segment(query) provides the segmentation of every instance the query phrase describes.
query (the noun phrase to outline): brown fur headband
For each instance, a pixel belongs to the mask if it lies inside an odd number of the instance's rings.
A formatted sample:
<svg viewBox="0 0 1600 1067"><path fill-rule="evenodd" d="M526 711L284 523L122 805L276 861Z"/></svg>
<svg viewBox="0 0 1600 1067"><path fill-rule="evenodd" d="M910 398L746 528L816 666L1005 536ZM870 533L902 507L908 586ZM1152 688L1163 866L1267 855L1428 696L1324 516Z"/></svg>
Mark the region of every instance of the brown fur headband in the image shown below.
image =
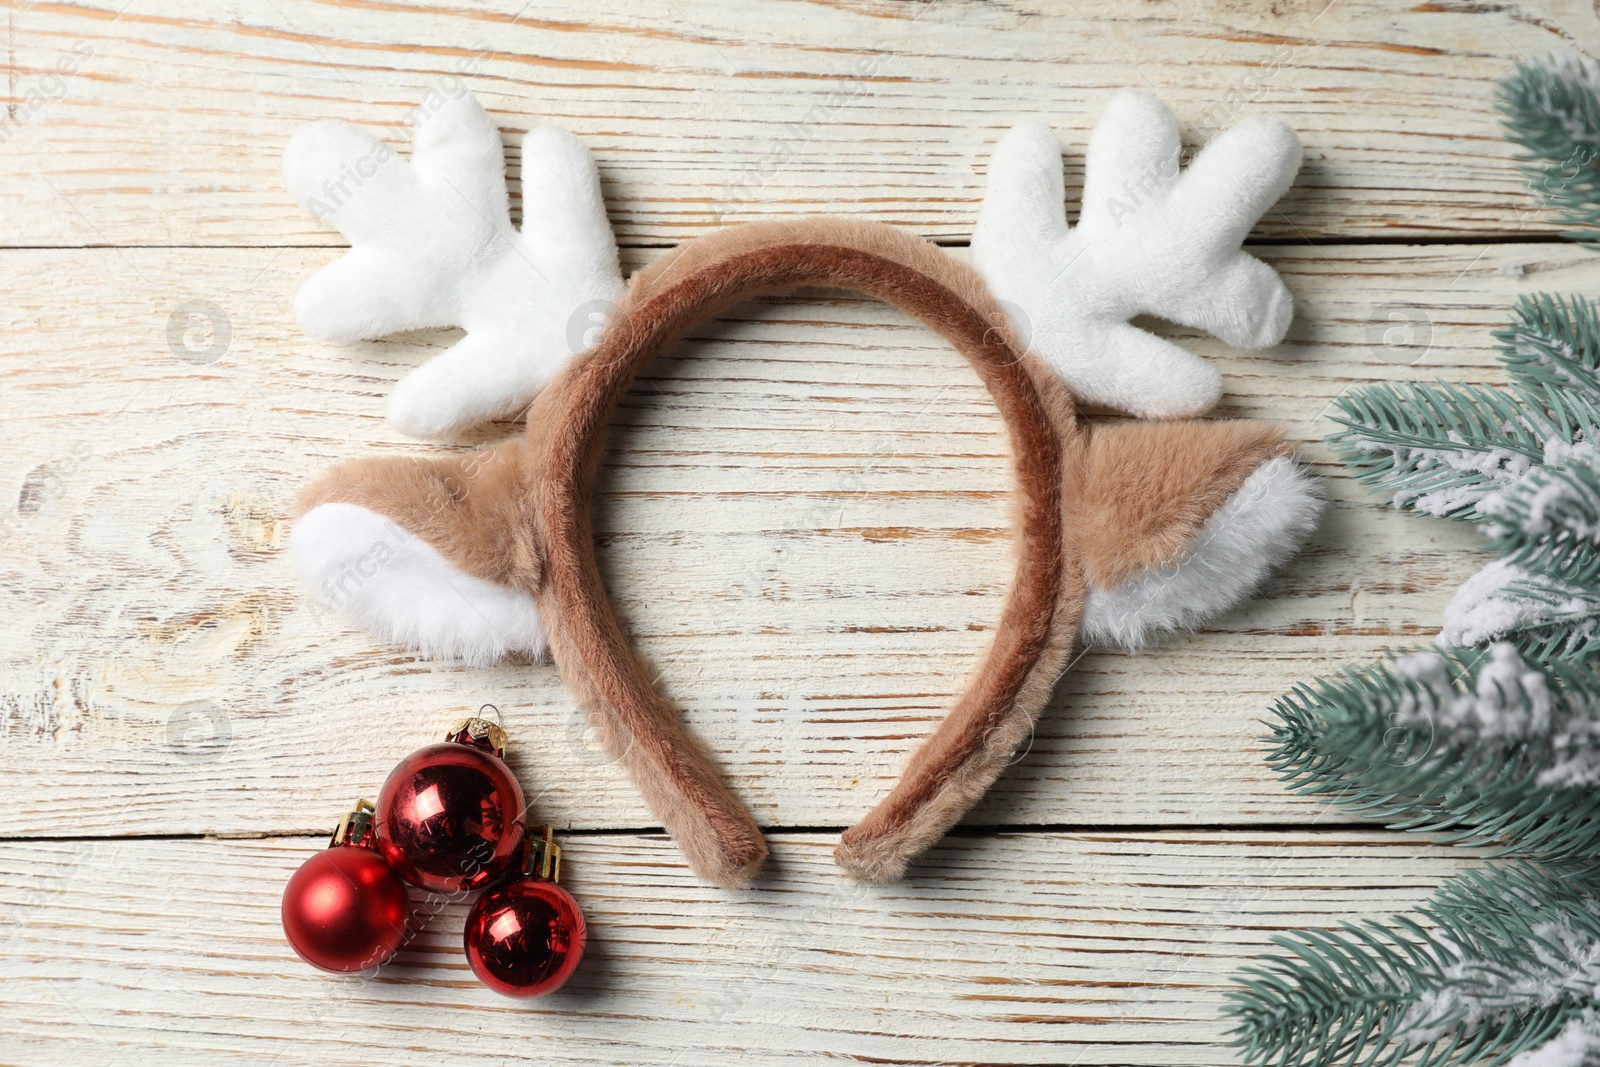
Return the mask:
<svg viewBox="0 0 1600 1067"><path fill-rule="evenodd" d="M590 519L593 477L611 413L645 362L694 325L745 299L807 286L862 292L905 311L945 337L973 366L1006 422L1016 478L1016 569L995 635L944 721L917 747L894 789L839 841L835 858L851 875L874 882L897 878L983 795L1029 734L1080 634L1107 643L1136 644L1148 634L1191 624L1242 595L1308 531L1318 512L1315 497L1289 460L1282 431L1255 421L1084 422L1069 386L1017 331L1022 311L998 303L984 277L930 243L879 223L816 218L734 227L691 241L633 276L594 347L567 362L528 408L526 435L456 459L368 459L337 466L302 496L293 547L305 573L327 591L376 523L390 522L414 537L389 565L394 571L359 587L343 607L383 635L433 651L485 659L470 633L482 623L490 652L537 651L544 636L570 690L700 876L726 887L746 884L767 855L761 832L651 681L610 605L596 560Z"/></svg>

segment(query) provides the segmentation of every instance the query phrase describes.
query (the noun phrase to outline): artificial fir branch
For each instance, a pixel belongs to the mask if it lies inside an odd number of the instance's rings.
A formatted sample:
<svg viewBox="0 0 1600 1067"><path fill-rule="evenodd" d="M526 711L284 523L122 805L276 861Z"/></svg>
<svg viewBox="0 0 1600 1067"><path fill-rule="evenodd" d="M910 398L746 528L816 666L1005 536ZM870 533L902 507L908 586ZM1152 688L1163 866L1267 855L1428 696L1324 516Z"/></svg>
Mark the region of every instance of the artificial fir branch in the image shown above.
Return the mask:
<svg viewBox="0 0 1600 1067"><path fill-rule="evenodd" d="M1564 364L1545 366L1530 353L1512 370L1515 383L1511 389L1440 382L1379 383L1337 398L1333 420L1344 427L1326 438L1346 468L1373 491L1389 496L1394 506L1435 516L1480 522L1491 519L1479 505L1489 496L1516 484L1539 466L1600 460L1600 451L1588 440L1600 422L1600 389L1576 389L1565 376L1581 373L1581 356L1575 352ZM1501 359L1510 363L1509 346Z"/></svg>
<svg viewBox="0 0 1600 1067"><path fill-rule="evenodd" d="M1546 661L1561 659L1586 662L1600 653L1600 591L1591 584L1572 584L1546 574L1525 573L1505 586L1505 595L1517 603L1524 620L1498 631L1493 635L1512 642L1531 658Z"/></svg>
<svg viewBox="0 0 1600 1067"><path fill-rule="evenodd" d="M1578 391L1593 403L1600 403L1600 306L1579 296L1540 293L1522 295L1513 310L1513 323L1494 332L1500 344L1501 359L1517 382Z"/></svg>
<svg viewBox="0 0 1600 1067"><path fill-rule="evenodd" d="M1491 648L1427 652L1298 687L1278 704L1268 760L1290 787L1405 828L1441 830L1456 842L1495 845L1518 862L1451 879L1417 915L1274 938L1287 953L1246 969L1226 1008L1248 1060L1280 1067L1393 1067L1400 1063L1526 1067L1600 1067L1600 676L1591 668L1600 650L1600 306L1585 298L1541 294L1522 298L1508 327L1496 333L1512 386L1380 385L1341 399L1331 444L1360 479L1407 510L1482 523L1500 557L1464 583L1447 609L1440 644L1465 647L1504 638ZM1520 66L1500 87L1500 105L1538 195L1580 239L1595 240L1600 222L1600 64L1581 57Z"/></svg>
<svg viewBox="0 0 1600 1067"><path fill-rule="evenodd" d="M1322 796L1347 810L1388 821L1396 828L1449 832L1446 840L1467 844L1498 844L1501 853L1533 858L1546 864L1593 869L1600 860L1600 677L1568 666L1528 667L1510 644L1499 644L1488 653L1428 651L1402 657L1393 666L1347 669L1342 676L1301 685L1277 703L1266 761L1293 791Z"/></svg>
<svg viewBox="0 0 1600 1067"><path fill-rule="evenodd" d="M1478 511L1491 521L1491 548L1512 565L1568 583L1591 583L1600 573L1600 470L1584 462L1568 465L1535 467L1524 477L1479 501Z"/></svg>
<svg viewBox="0 0 1600 1067"><path fill-rule="evenodd" d="M1551 207L1560 223L1575 229L1566 235L1577 240L1594 240L1600 221L1600 118L1600 65L1588 57L1557 56L1542 62L1519 64L1513 75L1501 82L1497 95L1508 138L1523 150L1522 160L1527 180L1543 206Z"/></svg>
<svg viewBox="0 0 1600 1067"><path fill-rule="evenodd" d="M1582 662L1600 654L1600 589L1589 583L1568 582L1550 575L1527 570L1503 558L1490 563L1463 583L1446 607L1439 642L1448 647L1465 647L1501 639L1511 642L1529 657L1540 661L1560 659Z"/></svg>
<svg viewBox="0 0 1600 1067"><path fill-rule="evenodd" d="M1345 428L1327 438L1345 465L1366 485L1391 497L1396 506L1452 518L1476 518L1475 504L1486 494L1517 479L1545 455L1545 441L1559 428L1530 422L1511 396L1495 388L1437 383L1378 384L1338 398L1335 420Z"/></svg>
<svg viewBox="0 0 1600 1067"><path fill-rule="evenodd" d="M1244 970L1223 1011L1234 1021L1233 1038L1250 1062L1283 1067L1391 1067L1413 1055L1417 1065L1498 1065L1561 1036L1574 1023L1582 1026L1600 1006L1600 890L1586 877L1552 878L1532 866L1516 865L1467 873L1446 881L1414 918L1401 915L1384 922L1346 923L1339 931L1305 931L1272 939L1289 954L1271 956Z"/></svg>

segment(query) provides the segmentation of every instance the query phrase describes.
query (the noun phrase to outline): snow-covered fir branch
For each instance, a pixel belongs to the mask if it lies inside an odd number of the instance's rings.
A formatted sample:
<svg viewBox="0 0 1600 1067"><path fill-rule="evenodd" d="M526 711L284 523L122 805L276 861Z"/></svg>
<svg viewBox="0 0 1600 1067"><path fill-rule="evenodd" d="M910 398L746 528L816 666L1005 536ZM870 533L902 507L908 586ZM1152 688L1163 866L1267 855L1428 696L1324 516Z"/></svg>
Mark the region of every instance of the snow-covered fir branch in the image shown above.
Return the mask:
<svg viewBox="0 0 1600 1067"><path fill-rule="evenodd" d="M1507 1067L1600 1067L1600 1011L1589 1010L1570 1020L1558 1034L1545 1044L1516 1056L1507 1063Z"/></svg>
<svg viewBox="0 0 1600 1067"><path fill-rule="evenodd" d="M1521 572L1546 577L1567 586L1592 584L1600 574L1600 473L1593 455L1585 455L1568 464L1539 466L1515 482L1480 499L1476 508L1486 519L1492 550Z"/></svg>
<svg viewBox="0 0 1600 1067"><path fill-rule="evenodd" d="M1226 1010L1247 1060L1279 1067L1396 1067L1406 1061L1437 1067L1600 1067L1600 671L1600 386L1600 305L1590 299L1539 294L1522 298L1508 327L1497 333L1511 387L1381 384L1340 398L1331 444L1349 469L1398 508L1480 523L1500 557L1464 584L1447 609L1439 649L1299 686L1277 705L1268 760L1290 788L1408 828L1448 831L1455 842L1493 843L1525 860L1451 878L1416 914L1273 937L1288 952L1244 969ZM1600 234L1600 64L1584 56L1521 64L1500 86L1500 104L1538 200L1587 241Z"/></svg>
<svg viewBox="0 0 1600 1067"><path fill-rule="evenodd" d="M1445 608L1439 644L1446 647L1469 647L1495 640L1511 641L1534 659L1568 658L1580 660L1600 654L1600 590L1591 582L1569 581L1532 571L1503 558L1490 563L1462 584Z"/></svg>
<svg viewBox="0 0 1600 1067"><path fill-rule="evenodd" d="M1494 333L1500 348L1500 357L1515 381L1531 385L1541 384L1576 392L1594 402L1600 402L1600 305L1582 296L1539 293L1522 295L1513 309L1512 323Z"/></svg>
<svg viewBox="0 0 1600 1067"><path fill-rule="evenodd" d="M1272 939L1289 954L1270 956L1243 971L1224 1011L1235 1021L1234 1038L1249 1061L1288 1067L1332 1067L1350 1064L1393 1067L1419 1052L1430 1067L1497 1063L1566 1041L1575 1048L1600 1005L1600 896L1593 881L1579 877L1553 881L1533 867L1514 865L1464 874L1448 880L1416 915L1347 925L1341 930L1308 930Z"/></svg>
<svg viewBox="0 0 1600 1067"><path fill-rule="evenodd" d="M1538 382L1512 390L1439 382L1374 385L1339 398L1335 418L1344 427L1327 440L1360 481L1399 507L1439 517L1484 521L1477 504L1487 495L1512 486L1540 466L1568 463L1575 457L1594 456L1600 464L1600 449L1592 443L1600 426L1600 404Z"/></svg>
<svg viewBox="0 0 1600 1067"><path fill-rule="evenodd" d="M1519 64L1514 74L1501 82L1497 95L1508 139L1521 148L1524 174L1537 201L1536 210L1551 210L1561 223L1575 228L1566 235L1577 240L1594 239L1594 227L1600 224L1600 171L1595 165L1600 158L1600 64L1587 56L1559 55L1544 60Z"/></svg>
<svg viewBox="0 0 1600 1067"><path fill-rule="evenodd" d="M1497 389L1441 383L1384 383L1354 392L1337 400L1335 419L1345 427L1327 439L1360 480L1391 499L1395 506L1443 517L1475 518L1474 506L1482 496L1523 476L1544 454L1544 439L1524 422L1512 400Z"/></svg>
<svg viewBox="0 0 1600 1067"><path fill-rule="evenodd" d="M1497 843L1503 851L1580 869L1600 864L1600 679L1578 668L1529 666L1510 643L1501 643L1484 653L1426 651L1402 657L1391 666L1347 670L1342 676L1301 685L1276 705L1267 761L1291 790L1322 796L1348 810L1404 828L1449 831L1449 840L1472 844Z"/></svg>

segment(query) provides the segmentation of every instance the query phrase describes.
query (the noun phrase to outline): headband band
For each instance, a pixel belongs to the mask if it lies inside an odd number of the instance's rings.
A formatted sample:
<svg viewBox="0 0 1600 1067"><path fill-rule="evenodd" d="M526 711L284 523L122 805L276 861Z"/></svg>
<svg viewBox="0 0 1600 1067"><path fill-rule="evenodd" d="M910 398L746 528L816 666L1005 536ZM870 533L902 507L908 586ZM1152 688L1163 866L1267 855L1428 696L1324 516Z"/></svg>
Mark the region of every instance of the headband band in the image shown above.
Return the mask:
<svg viewBox="0 0 1600 1067"><path fill-rule="evenodd" d="M1064 557L1062 450L1076 435L1072 400L1048 372L1007 343L1004 317L974 273L936 247L884 224L820 218L800 223L754 223L702 237L637 275L599 344L537 401L529 423L547 428L540 513L548 574L539 614L548 621L552 651L565 679L626 765L647 801L703 878L729 885L745 882L767 853L756 823L716 776L631 648L607 598L595 559L590 519L591 484L609 416L643 364L690 327L741 300L809 285L858 291L894 305L937 331L970 361L1007 423L1020 502L1014 581L996 632L966 690L913 755L901 780L871 814L845 834L835 854L840 865L858 877L879 881L898 877L912 857L939 839L988 788L1029 732L1064 663L1082 604L1063 581Z"/></svg>

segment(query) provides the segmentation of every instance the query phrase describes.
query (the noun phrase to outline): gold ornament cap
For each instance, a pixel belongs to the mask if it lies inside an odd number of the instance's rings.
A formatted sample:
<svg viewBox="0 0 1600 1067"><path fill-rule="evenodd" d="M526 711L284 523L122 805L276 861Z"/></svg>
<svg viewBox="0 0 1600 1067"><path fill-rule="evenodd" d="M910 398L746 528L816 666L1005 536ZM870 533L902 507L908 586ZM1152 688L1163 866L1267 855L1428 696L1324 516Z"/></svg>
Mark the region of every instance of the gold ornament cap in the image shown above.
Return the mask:
<svg viewBox="0 0 1600 1067"><path fill-rule="evenodd" d="M553 829L546 825L535 825L527 828L524 847L525 851L520 870L525 876L541 878L553 882L559 882L561 849L553 841Z"/></svg>
<svg viewBox="0 0 1600 1067"><path fill-rule="evenodd" d="M355 802L351 810L343 815L335 828L331 837L329 847L344 845L351 845L359 847L375 847L373 822L375 815L374 804L363 798Z"/></svg>
<svg viewBox="0 0 1600 1067"><path fill-rule="evenodd" d="M503 759L505 755L507 736L503 728L490 720L477 717L470 717L458 721L451 726L445 736L444 740L473 745L490 750L498 757Z"/></svg>

